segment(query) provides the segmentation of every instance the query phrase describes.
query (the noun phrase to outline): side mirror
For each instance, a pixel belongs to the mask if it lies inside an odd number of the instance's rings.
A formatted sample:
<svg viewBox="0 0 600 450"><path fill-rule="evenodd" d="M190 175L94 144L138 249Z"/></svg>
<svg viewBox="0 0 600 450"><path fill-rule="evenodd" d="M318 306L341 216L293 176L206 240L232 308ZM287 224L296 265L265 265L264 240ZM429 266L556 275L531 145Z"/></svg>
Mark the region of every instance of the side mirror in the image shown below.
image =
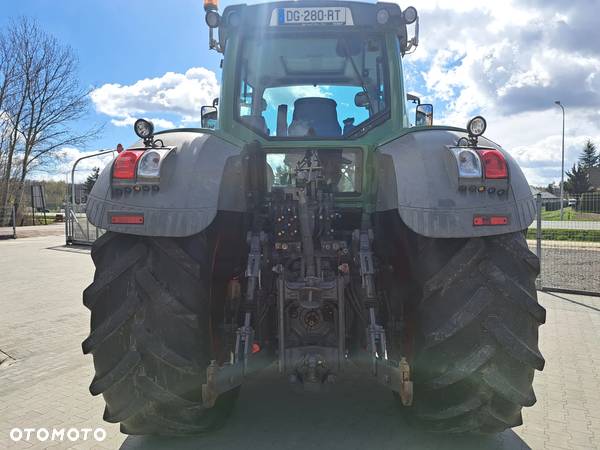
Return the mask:
<svg viewBox="0 0 600 450"><path fill-rule="evenodd" d="M370 101L369 103L369 98L366 92L360 92L355 95L355 99L354 99L356 107L369 107Z"/></svg>
<svg viewBox="0 0 600 450"><path fill-rule="evenodd" d="M416 115L415 126L433 126L433 104L419 104L416 108Z"/></svg>
<svg viewBox="0 0 600 450"><path fill-rule="evenodd" d="M218 112L217 108L214 106L201 106L201 127L209 129L215 129L217 124Z"/></svg>

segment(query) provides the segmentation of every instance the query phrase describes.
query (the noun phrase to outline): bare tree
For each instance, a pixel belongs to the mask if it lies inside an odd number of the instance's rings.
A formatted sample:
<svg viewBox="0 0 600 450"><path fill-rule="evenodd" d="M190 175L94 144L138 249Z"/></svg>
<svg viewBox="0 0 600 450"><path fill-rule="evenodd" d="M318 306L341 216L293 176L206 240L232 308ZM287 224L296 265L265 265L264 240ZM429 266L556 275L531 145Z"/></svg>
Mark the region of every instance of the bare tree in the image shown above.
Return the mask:
<svg viewBox="0 0 600 450"><path fill-rule="evenodd" d="M13 161L18 133L14 125L15 122L20 120L21 113L19 105L25 103L22 97L20 102L17 100L18 96L19 77L17 63L17 59L14 54L11 39L5 35L0 35L0 77L2 81L1 89L0 108L0 158L2 173L2 182L0 186L1 199L0 204L0 213L7 205L7 198L9 194L10 181L13 176Z"/></svg>
<svg viewBox="0 0 600 450"><path fill-rule="evenodd" d="M4 161L2 176L0 207L7 208L11 195L17 207L21 202L26 178L31 168L50 162L55 153L65 146L80 145L98 133L98 128L80 132L71 128L74 122L84 117L89 111L89 91L81 88L77 76L77 58L70 47L61 44L52 36L40 29L36 22L26 18L22 18L10 24L5 34L0 37L2 56L6 59L0 67L0 80L6 85L3 101L0 105L0 129L4 131L0 156Z"/></svg>

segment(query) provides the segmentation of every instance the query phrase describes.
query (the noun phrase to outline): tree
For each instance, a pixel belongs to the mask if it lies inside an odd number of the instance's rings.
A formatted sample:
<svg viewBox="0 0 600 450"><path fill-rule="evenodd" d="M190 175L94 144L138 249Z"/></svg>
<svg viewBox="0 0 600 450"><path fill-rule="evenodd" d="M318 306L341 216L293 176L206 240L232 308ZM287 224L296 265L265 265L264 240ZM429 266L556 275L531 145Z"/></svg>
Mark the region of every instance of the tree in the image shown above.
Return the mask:
<svg viewBox="0 0 600 450"><path fill-rule="evenodd" d="M555 194L560 191L560 189L555 182L551 182L553 183L549 183L545 189L546 192L553 194ZM542 190L541 188L540 190Z"/></svg>
<svg viewBox="0 0 600 450"><path fill-rule="evenodd" d="M582 153L579 158L579 162L584 169L587 169L598 166L600 163L600 157L596 150L596 146L589 138L585 144Z"/></svg>
<svg viewBox="0 0 600 450"><path fill-rule="evenodd" d="M84 183L84 188L88 195L90 193L95 183L99 176L100 170L100 168L96 167L94 167L91 174L89 175Z"/></svg>
<svg viewBox="0 0 600 450"><path fill-rule="evenodd" d="M61 209L63 206L67 192L67 183L64 181L43 181L42 183L44 186L45 196L47 208L52 211Z"/></svg>
<svg viewBox="0 0 600 450"><path fill-rule="evenodd" d="M89 109L88 91L80 87L76 76L77 60L71 48L60 44L54 37L41 30L35 21L25 18L10 23L5 33L0 35L0 146L0 156L2 173L0 173L0 209L9 205L11 196L17 208L21 202L26 178L31 169L52 162L52 156L63 147L81 145L88 139L96 135L100 130L75 131L71 125L86 115Z"/></svg>
<svg viewBox="0 0 600 450"><path fill-rule="evenodd" d="M580 164L574 164L572 170L566 172L567 178L564 186L566 191L572 194L582 194L590 191L592 187L589 181L587 170Z"/></svg>

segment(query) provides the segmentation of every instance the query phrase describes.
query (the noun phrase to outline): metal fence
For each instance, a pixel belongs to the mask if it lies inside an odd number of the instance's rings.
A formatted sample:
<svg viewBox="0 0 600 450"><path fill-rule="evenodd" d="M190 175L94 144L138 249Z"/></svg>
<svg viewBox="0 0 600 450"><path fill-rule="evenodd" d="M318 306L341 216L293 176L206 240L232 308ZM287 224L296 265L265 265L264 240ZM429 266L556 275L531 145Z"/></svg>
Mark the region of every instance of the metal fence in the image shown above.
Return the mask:
<svg viewBox="0 0 600 450"><path fill-rule="evenodd" d="M561 200L547 195L537 194L538 218L531 226L528 233L529 246L540 256L541 271L538 283L542 290L600 295L600 192L592 192L564 199L562 203L562 221L561 217Z"/></svg>
<svg viewBox="0 0 600 450"><path fill-rule="evenodd" d="M78 205L68 204L65 210L66 217L65 226L66 241L67 245L92 245L96 239L100 237L105 231L95 226L89 222L85 213L85 204Z"/></svg>
<svg viewBox="0 0 600 450"><path fill-rule="evenodd" d="M16 238L16 212L14 206L11 206L7 208L0 207L0 238Z"/></svg>
<svg viewBox="0 0 600 450"><path fill-rule="evenodd" d="M84 160L94 158L101 162L100 157L114 156L115 150L104 150L96 153L89 154L76 160L71 171L71 180L65 208L65 233L67 245L92 245L96 239L100 237L105 231L95 226L89 222L85 213L86 205L85 203L87 195L83 196L77 193L77 185L75 182L75 175L79 163Z"/></svg>

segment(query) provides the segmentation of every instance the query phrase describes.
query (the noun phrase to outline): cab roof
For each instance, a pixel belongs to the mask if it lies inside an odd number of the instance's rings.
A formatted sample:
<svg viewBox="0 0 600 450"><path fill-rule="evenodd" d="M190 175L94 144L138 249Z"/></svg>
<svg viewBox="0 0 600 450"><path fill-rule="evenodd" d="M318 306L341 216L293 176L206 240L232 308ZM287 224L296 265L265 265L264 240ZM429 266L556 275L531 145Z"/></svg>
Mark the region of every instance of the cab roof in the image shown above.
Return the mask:
<svg viewBox="0 0 600 450"><path fill-rule="evenodd" d="M395 31L402 41L406 41L406 24L400 8L398 4L385 2L372 3L329 0L301 0L299 1L288 1L272 2L253 5L240 4L226 7L221 16L221 21L219 25L219 43L223 49L229 37L238 32L248 33L261 32L267 29L278 32L292 31L296 33L312 33L317 29L347 31L359 28L363 29ZM344 8L349 12L350 20L346 19L345 23L331 24L316 23L306 24L283 24L276 20L282 10L289 8L297 9L310 7L327 8ZM384 8L389 14L389 21L384 25L377 23L377 12Z"/></svg>

